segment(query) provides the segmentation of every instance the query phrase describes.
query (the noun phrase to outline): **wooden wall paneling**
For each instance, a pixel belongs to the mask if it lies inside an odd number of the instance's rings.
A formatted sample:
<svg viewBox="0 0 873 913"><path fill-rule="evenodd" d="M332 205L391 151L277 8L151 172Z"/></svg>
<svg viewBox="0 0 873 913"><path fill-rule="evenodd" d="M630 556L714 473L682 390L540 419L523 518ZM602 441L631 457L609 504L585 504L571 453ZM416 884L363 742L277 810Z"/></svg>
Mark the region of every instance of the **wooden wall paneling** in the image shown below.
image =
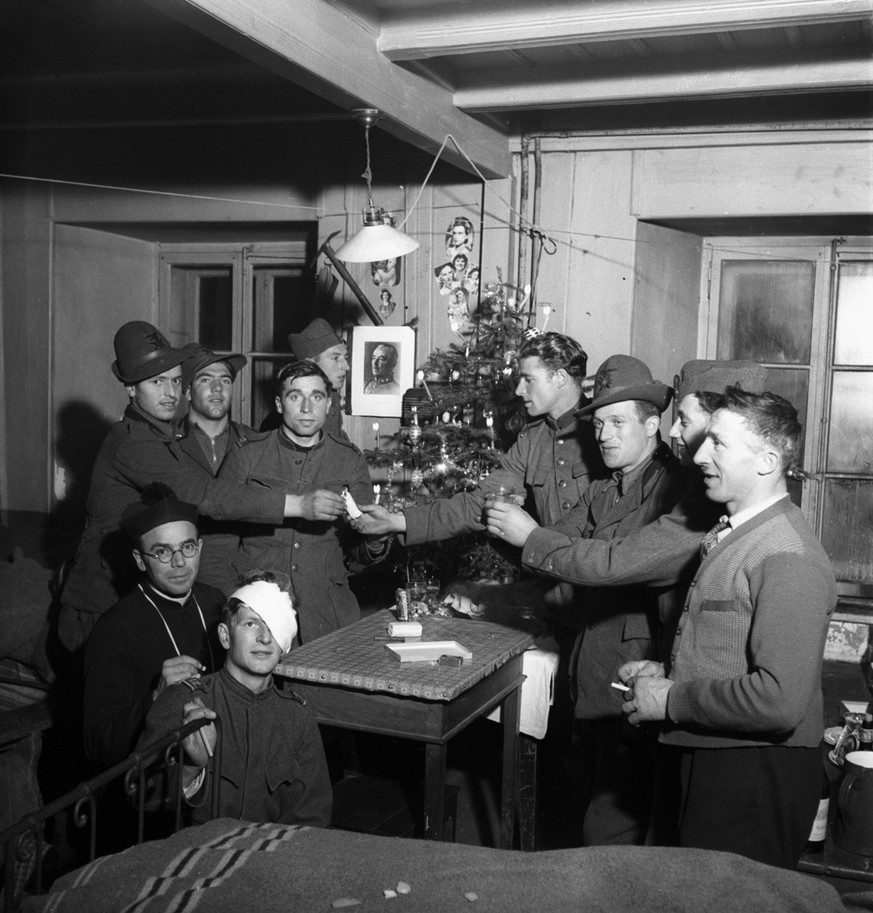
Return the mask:
<svg viewBox="0 0 873 913"><path fill-rule="evenodd" d="M547 330L573 335L568 328L572 325L583 330L576 338L588 352L584 335L586 303L580 289L570 287L570 263L578 254L580 245L571 232L575 211L579 204L573 191L577 155L559 153L542 155L542 177L540 226L545 234L555 239L557 249L552 256L544 252L540 260L536 303L550 302L554 309L549 318ZM542 329L544 321L542 311L538 309L536 325Z"/></svg>
<svg viewBox="0 0 873 913"><path fill-rule="evenodd" d="M136 319L158 324L158 308L155 264L157 253L155 244L78 226L57 225L55 229L55 253L54 274L56 315L53 330L55 352L53 386L57 409L68 402L79 401L90 405L110 422L118 419L128 400L123 388L111 372L111 364L114 358L113 339L118 328L127 321Z"/></svg>
<svg viewBox="0 0 873 913"><path fill-rule="evenodd" d="M696 357L697 348L702 239L696 235L639 221L637 227L634 295L630 353L644 361L651 369L655 377L669 384L685 362Z"/></svg>
<svg viewBox="0 0 873 913"><path fill-rule="evenodd" d="M0 218L2 222L0 260L3 313L3 397L5 408L5 424L3 436L3 487L0 491L0 506L8 522L10 512L39 512L48 510L51 488L49 453L50 403L48 379L51 371L50 331L51 317L51 225L48 219L49 192L45 186L29 186L16 181L0 184Z"/></svg>
<svg viewBox="0 0 873 913"><path fill-rule="evenodd" d="M110 425L120 417L129 400L123 386L111 372L114 334L122 324L133 319L158 324L156 244L78 226L56 225L55 232L53 282L54 286L53 367L51 378L54 426L51 450L55 477L54 497L61 515L72 517L83 510L93 460Z"/></svg>
<svg viewBox="0 0 873 913"><path fill-rule="evenodd" d="M728 145L720 148L654 149L638 153L644 160L645 182L637 195L640 218L778 215L810 215L824 213L866 214L873 210L873 158L869 141L860 137L834 143L786 143L775 134L772 144Z"/></svg>
<svg viewBox="0 0 873 913"><path fill-rule="evenodd" d="M569 314L567 333L581 341L589 354L589 367L592 372L610 355L629 352L633 293L635 221L630 212L631 172L631 152L579 152L576 157L573 186L564 190L572 194L574 201L571 225L572 245L568 268L568 288L583 305ZM552 180L551 175L545 175L543 185Z"/></svg>

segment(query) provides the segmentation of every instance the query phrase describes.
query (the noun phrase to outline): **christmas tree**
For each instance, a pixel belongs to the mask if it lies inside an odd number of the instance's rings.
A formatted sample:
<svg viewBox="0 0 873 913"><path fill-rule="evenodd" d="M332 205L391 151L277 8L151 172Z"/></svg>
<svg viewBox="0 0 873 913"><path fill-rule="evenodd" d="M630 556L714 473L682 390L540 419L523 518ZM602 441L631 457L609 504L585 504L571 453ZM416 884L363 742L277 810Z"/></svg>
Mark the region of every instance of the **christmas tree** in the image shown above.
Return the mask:
<svg viewBox="0 0 873 913"><path fill-rule="evenodd" d="M458 333L460 342L434 351L416 373L420 386L404 398L404 427L381 448L364 452L369 465L383 471L387 483L378 489L380 503L391 509L423 504L473 488L499 466L502 451L511 446L525 422L525 414L514 392L518 353L526 339L539 332L531 328L532 312L527 308L528 296L519 301L498 272L499 282L485 285L478 310L463 333ZM516 552L481 533L404 549L396 547L394 567L402 573L416 565L428 565L444 581L456 578L507 580L520 575Z"/></svg>

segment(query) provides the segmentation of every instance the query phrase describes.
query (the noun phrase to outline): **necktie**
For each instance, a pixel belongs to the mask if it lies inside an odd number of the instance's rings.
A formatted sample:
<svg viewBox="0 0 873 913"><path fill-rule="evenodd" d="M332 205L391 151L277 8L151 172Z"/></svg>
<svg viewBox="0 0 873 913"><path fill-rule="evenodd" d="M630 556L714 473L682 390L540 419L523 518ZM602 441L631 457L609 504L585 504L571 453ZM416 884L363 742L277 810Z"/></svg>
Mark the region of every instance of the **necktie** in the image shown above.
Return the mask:
<svg viewBox="0 0 873 913"><path fill-rule="evenodd" d="M730 527L729 519L726 515L722 515L719 519L715 526L705 534L700 546L700 550L701 560L705 559L718 542L719 533Z"/></svg>

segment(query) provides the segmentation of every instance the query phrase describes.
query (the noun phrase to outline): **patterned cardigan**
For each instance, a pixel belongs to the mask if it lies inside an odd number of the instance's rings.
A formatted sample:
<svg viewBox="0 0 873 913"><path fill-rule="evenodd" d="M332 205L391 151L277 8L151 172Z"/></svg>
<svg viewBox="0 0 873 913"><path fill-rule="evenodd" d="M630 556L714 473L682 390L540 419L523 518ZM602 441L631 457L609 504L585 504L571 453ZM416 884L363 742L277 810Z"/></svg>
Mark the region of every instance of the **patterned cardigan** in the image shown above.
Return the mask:
<svg viewBox="0 0 873 913"><path fill-rule="evenodd" d="M784 497L722 539L701 564L690 587L673 644L671 662L673 685L667 701L668 724L660 740L673 745L708 748L774 745L816 747L820 743L823 725L821 668L828 623L836 603L836 586L831 562L797 507Z"/></svg>

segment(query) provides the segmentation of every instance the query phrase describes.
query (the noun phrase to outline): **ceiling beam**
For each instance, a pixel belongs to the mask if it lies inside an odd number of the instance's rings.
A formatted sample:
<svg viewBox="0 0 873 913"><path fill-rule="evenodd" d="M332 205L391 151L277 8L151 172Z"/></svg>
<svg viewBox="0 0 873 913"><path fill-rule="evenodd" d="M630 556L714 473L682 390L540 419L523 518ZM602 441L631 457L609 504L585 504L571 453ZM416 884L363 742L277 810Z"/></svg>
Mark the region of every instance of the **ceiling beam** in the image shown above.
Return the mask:
<svg viewBox="0 0 873 913"><path fill-rule="evenodd" d="M527 73L522 81L511 83L501 71L475 75L478 85L459 88L454 95L455 105L467 111L501 111L639 102L674 101L680 98L733 97L763 94L794 94L803 92L870 89L873 84L873 71L867 56L836 60L811 53L793 53L762 63L759 57L735 55L726 63L707 58L695 66L684 60L681 67L641 65L632 72L602 67L582 68L570 73L565 69Z"/></svg>
<svg viewBox="0 0 873 913"><path fill-rule="evenodd" d="M400 13L390 13L382 24L378 44L379 51L393 61L459 54L573 44L633 38L644 38L830 23L869 18L873 12L873 0L593 0L586 2L529 2L507 9L502 5L472 4L452 7L450 16L442 4L423 8L412 6Z"/></svg>
<svg viewBox="0 0 873 913"><path fill-rule="evenodd" d="M348 15L327 0L194 0L146 0L151 5L247 58L347 110L359 107L375 107L385 115L378 126L402 140L434 154L450 132L486 177L504 177L512 171L508 136L456 109L450 91L418 73L396 66L376 51L376 34L366 22ZM442 157L469 172L474 169L449 143Z"/></svg>

